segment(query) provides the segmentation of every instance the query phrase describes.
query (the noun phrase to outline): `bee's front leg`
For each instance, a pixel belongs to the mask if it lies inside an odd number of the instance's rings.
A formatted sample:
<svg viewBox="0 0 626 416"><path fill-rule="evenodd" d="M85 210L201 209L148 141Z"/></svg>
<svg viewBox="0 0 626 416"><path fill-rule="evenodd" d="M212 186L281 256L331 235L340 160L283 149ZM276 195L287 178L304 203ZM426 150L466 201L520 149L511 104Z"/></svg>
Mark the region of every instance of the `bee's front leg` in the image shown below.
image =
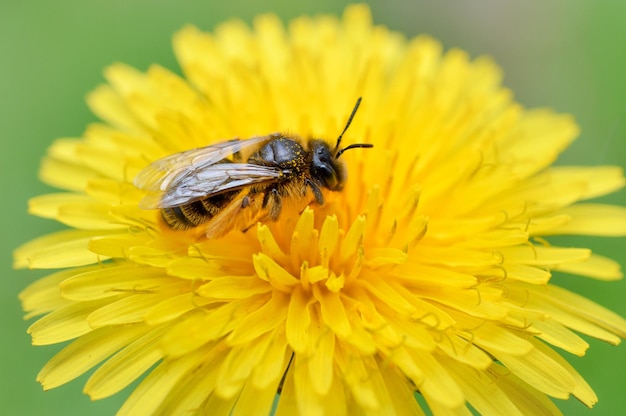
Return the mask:
<svg viewBox="0 0 626 416"><path fill-rule="evenodd" d="M322 193L320 189L314 182L309 179L306 179L305 184L310 187L317 203L320 205L324 205L324 198Z"/></svg>

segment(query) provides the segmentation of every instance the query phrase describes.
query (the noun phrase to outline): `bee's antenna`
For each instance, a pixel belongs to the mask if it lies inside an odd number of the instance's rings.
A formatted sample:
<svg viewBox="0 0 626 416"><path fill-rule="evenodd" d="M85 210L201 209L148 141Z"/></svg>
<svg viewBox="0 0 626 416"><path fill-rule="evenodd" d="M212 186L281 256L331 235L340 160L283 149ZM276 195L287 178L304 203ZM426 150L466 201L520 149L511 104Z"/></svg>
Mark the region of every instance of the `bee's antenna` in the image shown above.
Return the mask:
<svg viewBox="0 0 626 416"><path fill-rule="evenodd" d="M373 144L368 144L362 143L360 144L353 144L346 147L338 151L335 157L335 158L339 158L340 155L344 152L349 149L358 148L372 148L373 146Z"/></svg>
<svg viewBox="0 0 626 416"><path fill-rule="evenodd" d="M347 148L343 149L340 151L338 151L342 138L345 132L346 132L350 125L360 105L362 98L363 97L359 97L357 100L355 105L350 116L349 117L344 129L337 139L337 143L333 151L333 153L337 155L334 157L338 157L340 153L341 153L346 150L347 150ZM352 147L354 146L350 146L348 147ZM370 147L372 146L367 146Z"/></svg>
<svg viewBox="0 0 626 416"><path fill-rule="evenodd" d="M346 147L342 149L339 149L340 144L343 136L349 127L361 103L362 97L359 97L355 105L343 131L339 136L335 147L333 151L335 158L339 158L342 153L349 149L356 148L370 148L374 146L371 144L353 144Z"/></svg>

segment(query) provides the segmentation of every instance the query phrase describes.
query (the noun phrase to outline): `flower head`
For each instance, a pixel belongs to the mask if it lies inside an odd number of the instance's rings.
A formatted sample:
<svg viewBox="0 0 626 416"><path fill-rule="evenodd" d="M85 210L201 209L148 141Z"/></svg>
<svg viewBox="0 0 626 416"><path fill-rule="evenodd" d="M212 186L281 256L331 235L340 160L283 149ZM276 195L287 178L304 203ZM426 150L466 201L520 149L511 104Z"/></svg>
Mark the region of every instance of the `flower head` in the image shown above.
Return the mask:
<svg viewBox="0 0 626 416"><path fill-rule="evenodd" d="M28 317L44 315L28 329L36 346L74 340L44 367L38 377L45 389L58 387L97 366L84 389L94 400L112 395L147 373L119 414L269 414L278 393L276 414L422 414L414 393L421 394L434 414L461 411L469 406L484 414L558 414L549 397L563 399L572 395L589 407L598 400L590 387L553 347L582 356L589 345L577 334L585 334L617 345L626 335L625 320L580 296L549 283L554 270L605 280L621 278L618 264L584 249L551 246L545 237L572 234L614 236L626 235L626 209L582 201L617 190L625 184L621 170L613 167L550 167L579 131L572 118L548 110L524 110L500 84L501 72L487 57L471 61L461 50L442 51L439 43L425 36L410 40L371 23L367 7L351 6L342 17L297 18L285 28L272 14L256 18L252 29L237 21L225 23L209 35L189 26L177 33L173 44L185 78L156 65L144 73L118 63L106 70L107 83L89 95L88 105L104 122L89 127L82 138L56 140L42 165L42 180L66 191L32 198L29 212L64 223L70 228L27 243L15 252L16 267L63 269L29 286L20 296ZM322 206L307 191L306 207L284 203L278 221L263 220L243 233L237 227L221 238L206 238L201 227L175 232L163 224L160 210L139 207L147 192L132 185L136 175L150 163L168 155L229 140L283 132L334 143L356 98L362 96L364 101L344 140L349 143L371 143L375 149L356 149L343 156L348 176L342 192L325 192Z"/></svg>

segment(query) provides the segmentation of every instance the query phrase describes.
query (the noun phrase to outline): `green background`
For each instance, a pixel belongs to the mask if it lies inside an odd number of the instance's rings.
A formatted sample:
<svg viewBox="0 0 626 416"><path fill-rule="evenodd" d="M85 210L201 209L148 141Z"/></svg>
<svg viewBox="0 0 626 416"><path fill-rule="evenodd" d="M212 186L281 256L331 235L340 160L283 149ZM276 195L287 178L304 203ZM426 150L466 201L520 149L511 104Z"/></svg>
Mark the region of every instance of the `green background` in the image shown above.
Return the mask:
<svg viewBox="0 0 626 416"><path fill-rule="evenodd" d="M93 403L81 392L86 376L45 394L34 379L39 369L60 347L32 347L25 331L30 323L24 322L16 294L32 280L47 274L43 271L12 271L11 252L17 245L60 227L55 223L26 215L26 200L31 197L51 190L37 180L38 162L54 138L80 135L88 123L95 120L84 103L85 93L103 81L101 69L118 60L145 70L151 62L177 69L170 45L171 34L188 22L210 31L216 23L235 16L249 22L257 13L273 11L286 19L306 13L340 13L347 1L334 1L255 1L232 0L221 2L191 0L27 1L3 0L0 5L0 124L1 128L0 173L2 196L0 307L0 413L6 415L112 415L130 391ZM626 1L515 1L511 0L439 1L370 1L375 21L411 36L426 32L441 40L447 48L457 45L474 55L490 54L504 67L506 85L514 90L518 101L529 107L545 106L573 114L582 126L582 136L562 157L558 163L589 165L608 164L626 166ZM590 339L591 348L585 358L568 357L599 394L600 402L591 413L575 400L559 403L565 414L614 415L626 409L626 346L615 348ZM557 276L554 280L626 316L626 281L606 283L568 276ZM568 239L567 244L589 246L600 253L618 259L626 269L626 239ZM626 190L602 200L626 205Z"/></svg>

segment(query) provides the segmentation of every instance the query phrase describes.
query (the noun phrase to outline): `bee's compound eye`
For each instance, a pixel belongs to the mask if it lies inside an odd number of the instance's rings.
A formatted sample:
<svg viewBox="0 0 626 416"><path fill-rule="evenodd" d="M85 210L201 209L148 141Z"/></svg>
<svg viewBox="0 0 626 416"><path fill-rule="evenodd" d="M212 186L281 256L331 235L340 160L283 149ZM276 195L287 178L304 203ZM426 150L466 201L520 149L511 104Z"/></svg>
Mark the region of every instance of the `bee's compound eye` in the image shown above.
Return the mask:
<svg viewBox="0 0 626 416"><path fill-rule="evenodd" d="M311 164L311 172L315 179L322 183L323 186L333 191L341 190L340 175L335 168L335 165L332 154L327 145L321 141L316 141L313 145L313 156Z"/></svg>
<svg viewBox="0 0 626 416"><path fill-rule="evenodd" d="M320 170L321 177L326 187L332 190L337 190L339 186L337 175L334 169L327 165L323 165Z"/></svg>

